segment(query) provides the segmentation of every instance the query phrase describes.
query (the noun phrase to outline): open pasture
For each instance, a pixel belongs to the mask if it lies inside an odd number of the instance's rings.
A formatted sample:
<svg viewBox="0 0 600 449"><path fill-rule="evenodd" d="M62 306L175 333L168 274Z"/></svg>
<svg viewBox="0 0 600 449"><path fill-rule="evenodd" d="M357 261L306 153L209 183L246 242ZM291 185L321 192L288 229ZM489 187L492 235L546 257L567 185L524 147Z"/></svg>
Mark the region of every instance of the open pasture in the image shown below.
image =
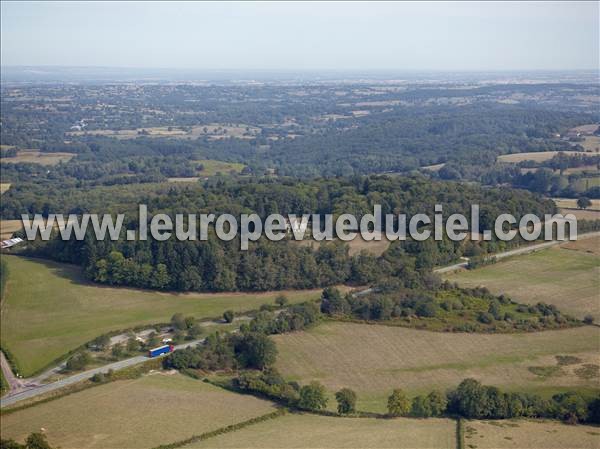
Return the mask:
<svg viewBox="0 0 600 449"><path fill-rule="evenodd" d="M576 251L562 245L534 253L511 258L474 270L466 270L447 275L448 279L465 287L485 286L496 294L505 294L522 303L533 304L544 302L555 305L562 311L581 319L589 314L600 320L599 294L600 290L600 258L592 250L600 246L600 237L592 237L578 242Z"/></svg>
<svg viewBox="0 0 600 449"><path fill-rule="evenodd" d="M598 364L597 354L600 329L590 326L554 331L512 334L479 334L434 332L382 325L327 322L308 331L274 336L279 352L276 368L288 379L305 383L316 380L324 384L331 395L344 387L353 388L358 394L357 409L367 411L384 412L387 397L394 388L402 388L410 395L426 393L434 389L444 390L454 387L467 377L475 378L486 384L495 385L508 390L518 390L546 392L567 388L587 390L597 387L598 378L587 379L576 375L574 371L566 370L559 376L543 378L528 368L535 366L556 366L555 355L577 355L579 368L586 364ZM335 403L332 395L329 405L333 410Z"/></svg>
<svg viewBox="0 0 600 449"><path fill-rule="evenodd" d="M557 151L546 151L542 152L526 152L522 153L506 154L498 156L497 161L505 163L516 163L524 161L529 160L537 162L541 162L552 159L556 155L560 152ZM587 154L589 153L578 151L570 151L564 153L575 155Z"/></svg>
<svg viewBox="0 0 600 449"><path fill-rule="evenodd" d="M74 153L61 152L47 153L41 152L37 150L19 150L16 156L2 158L2 163L34 163L42 165L51 166L59 164L61 162L67 162L72 159L75 155Z"/></svg>
<svg viewBox="0 0 600 449"><path fill-rule="evenodd" d="M577 209L577 199L573 198L552 198L558 208L569 209ZM593 211L600 211L600 199L590 199L592 205L586 209L588 210Z"/></svg>
<svg viewBox="0 0 600 449"><path fill-rule="evenodd" d="M202 166L202 170L196 170L198 176L190 177L169 178L167 182L175 183L197 182L204 178L214 176L218 174L227 176L231 173L239 174L245 166L243 164L237 163L214 160L195 160L191 162L197 166Z"/></svg>
<svg viewBox="0 0 600 449"><path fill-rule="evenodd" d="M10 239L13 233L22 229L22 220L0 220L0 240Z"/></svg>
<svg viewBox="0 0 600 449"><path fill-rule="evenodd" d="M385 252L389 247L391 242L383 234L381 240L376 240L368 241L364 240L360 234L357 237L350 241L345 242L348 246L348 255L353 256L359 254L362 250L373 256L379 256ZM293 241L299 245L311 247L311 248L316 249L323 243L330 243L325 241L321 242L314 240L307 236L303 240Z"/></svg>
<svg viewBox="0 0 600 449"><path fill-rule="evenodd" d="M465 421L465 439L466 447L473 449L561 449L565 448L578 449L597 449L600 445L600 428L582 425L570 425L554 421L530 420L511 420L507 421Z"/></svg>
<svg viewBox="0 0 600 449"><path fill-rule="evenodd" d="M319 416L304 414L290 414L279 418L269 420L229 433L186 446L185 449L223 449L227 448L262 449L356 448L369 449L418 449L433 448L440 449L456 447L455 422L447 419L432 419L422 420L402 418L388 420L368 418L342 418Z"/></svg>
<svg viewBox="0 0 600 449"><path fill-rule="evenodd" d="M147 448L180 440L253 418L274 411L273 405L269 402L245 395L239 395L181 375L156 372L138 379L112 382L7 415L1 417L2 438L11 438L22 442L29 433L43 430L52 446L64 449L82 449Z"/></svg>
<svg viewBox="0 0 600 449"><path fill-rule="evenodd" d="M600 153L600 136L585 136L583 142L578 142L578 144L582 146L587 152Z"/></svg>
<svg viewBox="0 0 600 449"><path fill-rule="evenodd" d="M29 259L13 256L2 256L8 263L10 274L2 304L1 335L3 345L15 356L21 375L28 376L43 368L60 356L103 333L142 325L168 322L173 314L179 312L199 318L221 316L224 311L229 309L239 312L257 309L264 303L273 303L278 294L284 293L292 304L320 298L321 290L254 293L189 293L181 294L123 288L112 288L89 283L77 267L48 261Z"/></svg>
<svg viewBox="0 0 600 449"><path fill-rule="evenodd" d="M196 160L192 162L196 164L201 164L203 168L198 171L199 176L213 176L219 173L223 174L227 174L233 171L233 172L240 173L245 166L243 164L213 160Z"/></svg>
<svg viewBox="0 0 600 449"><path fill-rule="evenodd" d="M445 163L440 163L438 164L430 165L426 166L422 166L421 169L424 170L435 172L439 171L440 169L444 167Z"/></svg>

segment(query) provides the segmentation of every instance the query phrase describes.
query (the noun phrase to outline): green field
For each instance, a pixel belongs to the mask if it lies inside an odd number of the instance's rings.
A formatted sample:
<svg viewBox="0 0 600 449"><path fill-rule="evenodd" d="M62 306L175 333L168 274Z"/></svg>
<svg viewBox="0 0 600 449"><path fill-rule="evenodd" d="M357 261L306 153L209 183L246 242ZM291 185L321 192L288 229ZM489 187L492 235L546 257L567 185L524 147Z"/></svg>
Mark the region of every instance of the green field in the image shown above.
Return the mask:
<svg viewBox="0 0 600 449"><path fill-rule="evenodd" d="M274 449L344 448L379 449L387 448L402 449L434 448L439 449L456 448L455 422L447 419L429 419L425 420L407 419L338 418L321 416L293 414L256 424L240 430L186 446L185 449L217 448Z"/></svg>
<svg viewBox="0 0 600 449"><path fill-rule="evenodd" d="M279 352L276 367L286 379L298 381L303 384L313 380L323 383L331 395L343 387L353 388L358 394L357 409L367 411L384 412L387 397L393 388L403 388L411 395L425 393L435 389L444 390L454 387L465 378L473 377L487 384L494 385L510 390L522 390L546 394L566 388L573 388L588 392L598 386L598 378L585 379L574 372L584 364L598 364L598 344L600 337L600 328L589 326L563 330L513 334L478 334L434 332L380 325L327 322L308 331L274 336ZM575 354L581 361L576 365L563 369L554 377L543 377L531 371L531 367L556 366L555 355ZM329 407L335 408L335 401L331 397Z"/></svg>
<svg viewBox="0 0 600 449"><path fill-rule="evenodd" d="M522 255L474 270L467 270L448 275L448 279L465 287L485 286L497 294L506 294L521 303L533 304L543 302L556 305L559 309L580 319L589 313L600 322L600 258L596 250L600 247L600 238L590 238L576 242L578 249L573 249L575 242L527 255Z"/></svg>
<svg viewBox="0 0 600 449"><path fill-rule="evenodd" d="M213 176L219 173L223 174L227 174L231 171L238 173L245 167L244 164L227 162L214 160L196 160L192 163L203 165L203 170L198 172L199 176Z"/></svg>
<svg viewBox="0 0 600 449"><path fill-rule="evenodd" d="M265 303L272 303L279 292L257 293L232 293L206 294L194 293L180 294L101 286L87 282L77 267L53 262L2 255L8 264L10 273L5 296L2 301L1 331L2 345L14 355L22 375L29 376L43 368L60 356L103 333L148 324L167 322L174 313L179 312L199 318L206 317L219 317L227 308L238 312L256 309ZM321 290L283 292L292 303L315 299L320 296Z"/></svg>
<svg viewBox="0 0 600 449"><path fill-rule="evenodd" d="M156 373L133 380L112 382L7 415L3 415L1 421L2 437L22 441L29 433L43 429L53 447L65 449L104 448L147 448L180 440L253 418L274 411L271 403L246 395L239 395L178 374Z"/></svg>
<svg viewBox="0 0 600 449"><path fill-rule="evenodd" d="M561 449L565 448L582 449L597 449L600 445L600 428L596 427L580 425L570 425L554 421L511 420L509 421L469 421L465 423L465 440L466 446L472 449L519 449L523 448L534 449Z"/></svg>

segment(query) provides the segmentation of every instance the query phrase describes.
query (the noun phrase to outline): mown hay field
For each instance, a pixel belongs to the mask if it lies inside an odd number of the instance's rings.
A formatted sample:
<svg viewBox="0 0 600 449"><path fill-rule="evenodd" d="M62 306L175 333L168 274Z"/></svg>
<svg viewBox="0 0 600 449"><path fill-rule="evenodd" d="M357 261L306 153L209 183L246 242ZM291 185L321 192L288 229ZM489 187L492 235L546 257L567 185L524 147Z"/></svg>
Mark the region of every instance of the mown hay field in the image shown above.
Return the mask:
<svg viewBox="0 0 600 449"><path fill-rule="evenodd" d="M456 447L455 422L447 419L433 419L421 420L402 418L397 419L343 418L320 416L304 414L290 414L279 418L259 423L240 430L186 446L185 449L223 449L227 448L262 449L358 448L365 449L408 449L433 448L440 449Z"/></svg>
<svg viewBox="0 0 600 449"><path fill-rule="evenodd" d="M217 174L217 173L221 173L225 175L232 171L238 173L245 167L244 164L238 163L228 162L213 160L196 160L192 163L202 165L203 169L198 172L200 176L213 176Z"/></svg>
<svg viewBox="0 0 600 449"><path fill-rule="evenodd" d="M465 378L469 377L510 390L533 391L546 394L566 388L572 388L585 392L598 387L598 376L589 378L575 371L587 365L599 365L598 348L600 329L594 325L562 330L531 333L495 334L442 333L383 325L326 322L308 331L274 336L279 352L276 367L287 379L305 383L316 380L326 386L330 395L330 409L336 408L332 394L344 387L353 388L358 394L357 409L366 411L385 412L387 397L393 388L402 388L410 395L426 393L434 389L445 390L456 386ZM556 355L572 355L578 357L578 363L547 376L531 372L530 367L557 366Z"/></svg>
<svg viewBox="0 0 600 449"><path fill-rule="evenodd" d="M505 421L466 421L465 426L465 446L471 449L561 449L565 448L576 449L597 449L600 445L600 428L582 425L570 425L554 421L513 420Z"/></svg>
<svg viewBox="0 0 600 449"><path fill-rule="evenodd" d="M37 150L19 150L16 156L2 158L2 163L33 163L50 166L56 165L61 162L67 162L76 155L73 153L60 152L48 153L44 153Z"/></svg>
<svg viewBox="0 0 600 449"><path fill-rule="evenodd" d="M197 170L197 176L189 177L180 177L168 178L168 182L172 183L191 182L197 182L206 177L214 176L218 174L227 176L232 172L236 174L240 173L245 166L243 164L237 163L214 160L195 160L190 162L197 166L202 165L202 170Z"/></svg>
<svg viewBox="0 0 600 449"><path fill-rule="evenodd" d="M357 255L362 251L374 256L381 256L389 247L391 242L383 234L380 240L365 241L359 233L352 241L343 242L348 245L348 254L351 256ZM331 243L328 241L323 241L321 242L314 240L307 235L303 240L294 240L298 245L311 247L316 250L321 244Z"/></svg>
<svg viewBox="0 0 600 449"><path fill-rule="evenodd" d="M583 142L578 142L578 144L582 146L585 150L589 152L600 153L600 136L586 136Z"/></svg>
<svg viewBox="0 0 600 449"><path fill-rule="evenodd" d="M558 208L569 209L578 209L577 203L577 199L569 198L552 198ZM600 211L600 199L590 199L592 205L585 210L591 211Z"/></svg>
<svg viewBox="0 0 600 449"><path fill-rule="evenodd" d="M560 152L557 151L546 151L542 152L528 152L509 154L502 155L498 156L497 161L505 163L516 163L524 161L529 160L537 162L541 162L552 159L556 155ZM569 151L565 154L574 155L590 155L586 152L576 151Z"/></svg>
<svg viewBox="0 0 600 449"><path fill-rule="evenodd" d="M447 275L448 279L465 287L485 286L497 294L506 294L519 302L530 304L543 302L555 305L562 311L581 319L589 314L600 322L600 258L593 250L600 247L600 237L593 237L577 242L575 249L572 243L533 253L514 257L474 270L466 270Z"/></svg>
<svg viewBox="0 0 600 449"><path fill-rule="evenodd" d="M22 220L0 220L0 240L10 239L13 233L22 229Z"/></svg>
<svg viewBox="0 0 600 449"><path fill-rule="evenodd" d="M177 441L266 414L275 410L271 403L246 395L239 395L182 375L157 372L134 380L118 381L95 387L3 416L1 420L2 438L11 438L22 442L29 433L43 430L52 446L64 449L119 448L148 448Z"/></svg>
<svg viewBox="0 0 600 449"><path fill-rule="evenodd" d="M273 304L276 297L282 292L293 303L320 298L321 290L292 291L255 293L191 293L181 294L135 289L106 287L88 282L77 267L43 260L28 259L16 256L3 256L9 266L9 278L2 303L1 332L2 344L15 356L21 375L28 376L43 368L57 358L101 334L142 325L168 322L171 316L178 312L198 318L219 317L228 309L238 312L258 309L263 303Z"/></svg>

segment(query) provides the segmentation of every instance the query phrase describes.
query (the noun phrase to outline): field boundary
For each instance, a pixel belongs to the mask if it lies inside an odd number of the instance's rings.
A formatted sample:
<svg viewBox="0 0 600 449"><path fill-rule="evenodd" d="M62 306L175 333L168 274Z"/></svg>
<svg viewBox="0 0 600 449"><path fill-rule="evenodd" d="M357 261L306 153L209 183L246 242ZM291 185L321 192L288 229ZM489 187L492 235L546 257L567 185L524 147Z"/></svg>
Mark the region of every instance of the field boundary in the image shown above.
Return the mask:
<svg viewBox="0 0 600 449"><path fill-rule="evenodd" d="M456 421L456 445L457 449L464 449L465 444L464 437L464 420L462 417L458 417Z"/></svg>
<svg viewBox="0 0 600 449"><path fill-rule="evenodd" d="M278 418L287 414L287 408L280 408L274 412L273 412L244 421L201 434L193 436L187 439L164 445L157 446L152 449L176 449L197 442L202 441L239 430L249 426L269 420Z"/></svg>

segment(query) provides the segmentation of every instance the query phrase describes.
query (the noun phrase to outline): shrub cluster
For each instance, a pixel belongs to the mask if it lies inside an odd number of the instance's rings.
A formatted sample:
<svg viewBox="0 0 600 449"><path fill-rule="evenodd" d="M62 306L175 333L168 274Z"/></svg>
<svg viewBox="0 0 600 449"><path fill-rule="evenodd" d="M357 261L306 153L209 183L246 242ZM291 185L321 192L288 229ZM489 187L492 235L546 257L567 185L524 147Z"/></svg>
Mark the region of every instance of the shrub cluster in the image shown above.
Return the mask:
<svg viewBox="0 0 600 449"><path fill-rule="evenodd" d="M394 321L401 325L424 326L433 327L439 330L465 332L524 330L528 331L541 329L566 327L580 324L577 320L561 314L555 306L539 303L533 306L517 304L504 295L494 296L485 288L460 288L450 282L443 282L434 290L408 289L398 289L392 292L377 288L365 295L342 294L335 288L324 288L321 300L321 311L326 315L337 318L373 321Z"/></svg>

